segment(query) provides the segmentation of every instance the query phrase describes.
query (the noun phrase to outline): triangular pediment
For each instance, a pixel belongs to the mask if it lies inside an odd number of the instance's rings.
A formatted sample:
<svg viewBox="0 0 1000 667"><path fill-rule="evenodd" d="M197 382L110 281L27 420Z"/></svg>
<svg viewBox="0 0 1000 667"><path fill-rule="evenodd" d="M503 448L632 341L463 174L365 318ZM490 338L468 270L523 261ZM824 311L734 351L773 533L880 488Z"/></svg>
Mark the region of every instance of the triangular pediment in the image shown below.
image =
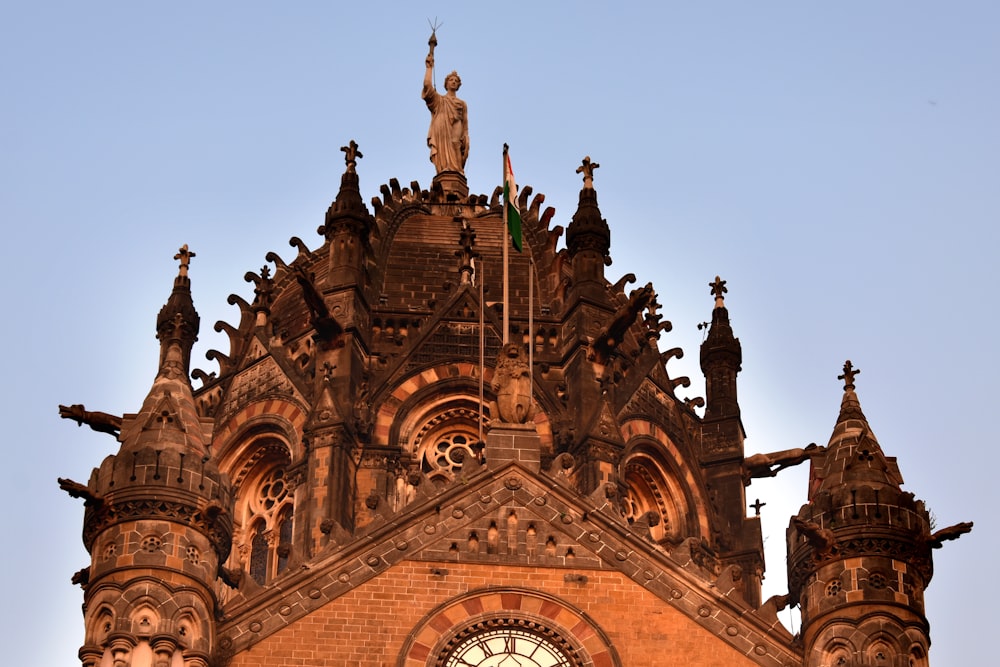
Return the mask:
<svg viewBox="0 0 1000 667"><path fill-rule="evenodd" d="M220 631L238 646L258 641L405 561L429 561L439 568L471 562L565 569L567 577L587 577L591 572L616 571L736 647L745 648L748 639L767 648L759 661L763 665L775 665L775 654L794 660L787 631L768 613L759 613L748 606L737 590L738 575L731 567L719 570L696 556L697 547L684 543L669 553L626 524L607 501L599 504L599 497L584 497L544 473L534 473L514 461L496 469L479 468L432 498L418 500L400 512L373 522L362 534L343 544L331 546L293 572L280 577L248 599L240 599L225 609L227 619Z"/></svg>
<svg viewBox="0 0 1000 667"><path fill-rule="evenodd" d="M252 336L241 364L241 369L246 369L262 358L268 355L268 351L262 342L256 336Z"/></svg>
<svg viewBox="0 0 1000 667"><path fill-rule="evenodd" d="M302 402L304 398L276 361L272 356L266 355L236 374L226 392L222 405L223 413L231 414L247 403L269 395L276 395L295 398Z"/></svg>
<svg viewBox="0 0 1000 667"><path fill-rule="evenodd" d="M479 296L472 285L461 285L446 301L440 303L424 328L421 335L412 345L406 355L401 357L392 370L389 376L404 375L416 368L430 366L443 361L468 360L478 363L480 356L480 305ZM485 357L491 365L496 358L501 348L500 326L495 312L488 308L483 314L485 337L483 342L485 347Z"/></svg>

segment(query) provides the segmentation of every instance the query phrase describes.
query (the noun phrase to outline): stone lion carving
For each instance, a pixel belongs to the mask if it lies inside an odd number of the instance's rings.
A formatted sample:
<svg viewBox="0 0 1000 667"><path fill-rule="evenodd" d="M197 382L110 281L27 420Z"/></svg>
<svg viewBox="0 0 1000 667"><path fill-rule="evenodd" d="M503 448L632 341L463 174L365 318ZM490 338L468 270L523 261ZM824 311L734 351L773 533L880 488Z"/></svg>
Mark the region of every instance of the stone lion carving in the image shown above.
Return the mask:
<svg viewBox="0 0 1000 667"><path fill-rule="evenodd" d="M534 417L534 407L532 401L530 371L526 354L520 345L513 343L506 343L498 356L497 366L492 386L496 396L493 413L494 418L503 423L525 423Z"/></svg>

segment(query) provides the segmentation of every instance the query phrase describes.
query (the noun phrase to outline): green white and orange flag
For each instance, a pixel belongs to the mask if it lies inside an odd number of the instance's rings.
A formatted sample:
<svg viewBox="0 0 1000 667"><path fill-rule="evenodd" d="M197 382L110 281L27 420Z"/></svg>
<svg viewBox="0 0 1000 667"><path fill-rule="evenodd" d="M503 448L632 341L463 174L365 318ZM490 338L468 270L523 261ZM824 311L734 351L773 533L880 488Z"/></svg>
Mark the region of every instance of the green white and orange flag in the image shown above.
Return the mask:
<svg viewBox="0 0 1000 667"><path fill-rule="evenodd" d="M504 144L504 186L503 190L504 200L504 216L509 234L514 247L518 252L522 252L522 233L521 218L517 205L518 192L506 144Z"/></svg>

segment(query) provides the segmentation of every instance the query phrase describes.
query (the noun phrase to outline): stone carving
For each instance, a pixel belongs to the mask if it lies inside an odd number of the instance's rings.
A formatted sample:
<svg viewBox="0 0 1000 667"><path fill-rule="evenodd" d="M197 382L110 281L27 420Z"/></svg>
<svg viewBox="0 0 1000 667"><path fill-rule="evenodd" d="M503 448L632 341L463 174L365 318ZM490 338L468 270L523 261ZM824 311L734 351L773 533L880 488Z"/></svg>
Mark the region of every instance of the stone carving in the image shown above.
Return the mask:
<svg viewBox="0 0 1000 667"><path fill-rule="evenodd" d="M191 258L195 257L196 253L190 251L187 244L183 244L180 248L178 252L173 258L180 261L179 270L179 277L187 277Z"/></svg>
<svg viewBox="0 0 1000 667"><path fill-rule="evenodd" d="M836 543L836 538L832 530L823 528L816 522L809 520L804 520L797 517L792 517L792 524L799 533L807 539L809 543L817 552L817 558L821 559L828 555Z"/></svg>
<svg viewBox="0 0 1000 667"><path fill-rule="evenodd" d="M782 469L797 465L809 459L813 455L826 450L812 442L805 448L797 448L765 454L754 454L746 458L744 462L746 469L747 480L754 478L774 477Z"/></svg>
<svg viewBox="0 0 1000 667"><path fill-rule="evenodd" d="M86 504L94 504L103 502L103 496L94 492L86 485L67 478L57 478L60 489L66 492L73 498L83 498Z"/></svg>
<svg viewBox="0 0 1000 667"><path fill-rule="evenodd" d="M928 542L932 548L941 548L944 542L954 540L972 531L973 526L973 522L962 522L939 530L932 534Z"/></svg>
<svg viewBox="0 0 1000 667"><path fill-rule="evenodd" d="M438 43L433 32L428 42L430 49L425 61L426 69L422 92L422 97L430 110L431 118L427 139L431 162L435 164L437 174L448 171L463 174L469 150L468 116L466 103L455 95L461 86L461 80L457 72L453 71L445 77L444 85L446 92L443 96L437 92L432 80L432 74L434 66L434 49Z"/></svg>
<svg viewBox="0 0 1000 667"><path fill-rule="evenodd" d="M627 302L617 310L610 323L600 332L591 345L590 360L603 364L607 364L612 355L623 340L626 332L635 321L638 315L655 301L656 294L650 282L643 287L632 291Z"/></svg>
<svg viewBox="0 0 1000 667"><path fill-rule="evenodd" d="M725 280L721 280L720 276L716 276L714 281L708 284L715 299L715 308L720 308L724 307L724 296L728 291Z"/></svg>
<svg viewBox="0 0 1000 667"><path fill-rule="evenodd" d="M340 150L345 153L346 173L356 173L357 159L363 158L363 154L358 149L359 147L355 140L352 139L347 146L343 146Z"/></svg>
<svg viewBox="0 0 1000 667"><path fill-rule="evenodd" d="M515 343L506 343L498 356L496 373L493 380L492 387L496 394L496 400L491 411L495 419L504 423L525 423L534 417L534 409L531 393L531 383L527 357L521 346Z"/></svg>
<svg viewBox="0 0 1000 667"><path fill-rule="evenodd" d="M773 624L778 622L778 618L777 614L788 606L790 596L786 593L772 596L765 601L758 611L759 616L769 621Z"/></svg>
<svg viewBox="0 0 1000 667"><path fill-rule="evenodd" d="M592 162L590 156L584 156L581 166L576 169L576 173L582 173L583 175L584 189L593 189L593 184L594 170L601 166L597 163Z"/></svg>
<svg viewBox="0 0 1000 667"><path fill-rule="evenodd" d="M58 405L60 418L75 420L79 426L86 424L95 431L117 436L120 432L122 424L122 417L102 412L88 412L82 404L75 404L70 406Z"/></svg>
<svg viewBox="0 0 1000 667"><path fill-rule="evenodd" d="M301 266L295 266L292 270L297 281L301 288L304 300L309 310L311 323L315 330L322 349L329 349L335 346L339 347L343 345L341 337L344 328L335 320L321 294L314 284L312 275L308 274Z"/></svg>

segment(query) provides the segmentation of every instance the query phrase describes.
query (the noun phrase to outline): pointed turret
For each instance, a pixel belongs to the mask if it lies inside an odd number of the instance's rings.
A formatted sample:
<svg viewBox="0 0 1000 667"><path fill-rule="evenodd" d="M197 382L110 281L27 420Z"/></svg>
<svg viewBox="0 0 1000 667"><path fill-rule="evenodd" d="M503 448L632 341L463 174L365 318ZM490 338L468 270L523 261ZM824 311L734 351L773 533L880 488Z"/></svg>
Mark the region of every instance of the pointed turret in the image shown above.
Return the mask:
<svg viewBox="0 0 1000 667"><path fill-rule="evenodd" d="M706 420L733 417L739 417L740 412L737 396L737 375L741 371L742 351L739 339L734 336L724 298L728 290L725 281L716 276L715 281L709 284L715 299L711 325L707 336L701 347L701 367L706 379Z"/></svg>
<svg viewBox="0 0 1000 667"><path fill-rule="evenodd" d="M601 295L605 294L604 266L610 264L610 229L606 221L602 217L598 204L596 191L593 186L593 171L601 165L591 161L587 155L576 173L583 173L584 185L580 192L578 208L568 226L566 236L567 248L573 269L573 289L579 295Z"/></svg>
<svg viewBox="0 0 1000 667"><path fill-rule="evenodd" d="M179 454L191 454L193 460L206 456L208 438L204 433L195 405L189 376L191 352L199 332L200 318L194 307L188 274L191 258L195 256L185 244L174 258L180 260L179 274L175 279L172 292L157 316L157 337L160 342L159 367L152 386L138 414L124 421L121 436L122 446L119 456L126 452L136 452L150 446L160 449L170 449Z"/></svg>
<svg viewBox="0 0 1000 667"><path fill-rule="evenodd" d="M929 640L923 593L933 574L931 549L945 539L953 539L972 527L962 524L931 535L929 516L922 501L901 490L902 479L894 458L885 456L866 419L855 390L855 378L860 372L847 360L843 371L844 391L839 415L827 447L811 454L809 500L792 519L787 532L790 601L801 606L802 632L806 667L845 664L926 666Z"/></svg>
<svg viewBox="0 0 1000 667"><path fill-rule="evenodd" d="M844 374L837 377L845 382L840 412L825 455L816 459L810 474L810 497L824 491L834 492L840 487L864 484L871 486L874 490L887 488L899 492L902 481L895 458L886 458L864 415L855 389L854 378L860 373L848 360L844 367Z"/></svg>
<svg viewBox="0 0 1000 667"><path fill-rule="evenodd" d="M155 656L154 664L183 664L187 667L205 667L215 649L214 619L219 609L215 589L220 566L230 554L232 529L230 483L207 454L211 420L198 417L188 373L192 346L197 339L199 318L192 301L188 273L191 253L185 245L175 257L181 264L171 295L157 317L157 336L161 346L158 372L139 413L121 417L120 450L95 469L86 487L61 482L66 490L86 499L83 540L93 560L84 577L87 637L79 653L84 667L131 662L133 655Z"/></svg>
<svg viewBox="0 0 1000 667"><path fill-rule="evenodd" d="M715 299L711 325L700 351L701 367L706 379L706 409L701 429L701 458L709 488L722 500L716 505L718 528L712 542L723 563L738 564L744 574L743 595L752 606L760 605L761 580L764 569L763 549L759 517L746 517L747 500L745 494L746 479L744 475L744 433L737 396L737 376L741 369L742 352L739 340L734 336L724 298L727 291L726 282L718 276L708 284Z"/></svg>
<svg viewBox="0 0 1000 667"><path fill-rule="evenodd" d="M366 253L369 249L372 218L361 197L358 174L356 170L357 160L363 157L356 142L352 139L348 145L341 148L345 155L346 166L336 198L327 211L324 225L319 229L329 243L330 259L330 272L326 282L329 287L337 287L360 283Z"/></svg>

